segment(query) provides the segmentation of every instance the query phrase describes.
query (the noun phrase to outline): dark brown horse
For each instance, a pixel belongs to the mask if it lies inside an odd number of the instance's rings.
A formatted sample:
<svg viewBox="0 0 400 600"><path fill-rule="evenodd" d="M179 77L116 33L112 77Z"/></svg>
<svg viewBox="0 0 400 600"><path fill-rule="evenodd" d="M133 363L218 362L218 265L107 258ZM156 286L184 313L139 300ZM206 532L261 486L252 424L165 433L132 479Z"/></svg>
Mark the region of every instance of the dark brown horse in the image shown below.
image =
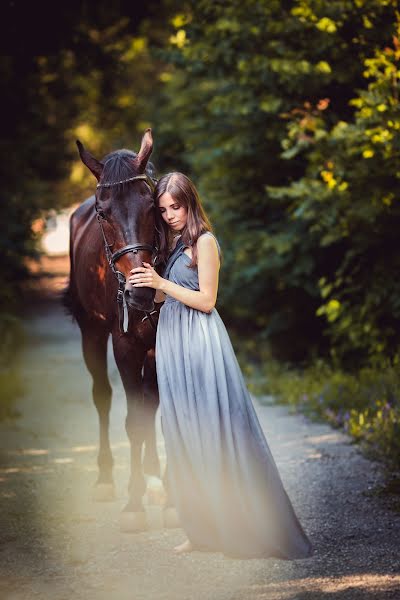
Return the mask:
<svg viewBox="0 0 400 600"><path fill-rule="evenodd" d="M99 472L94 495L97 500L110 500L114 498L113 461L109 439L109 418L112 391L107 373L107 342L111 333L115 359L126 394L127 404L126 430L131 446L131 469L129 485L129 500L121 516L121 526L124 530L139 531L148 527L142 499L146 489L144 474L160 476L160 465L156 447L155 416L159 401L155 363L155 338L159 312L162 302L155 302L155 289L143 287L134 289L127 281L131 269L142 265L142 261L152 263L158 273L164 266L157 263L157 236L154 201L152 194L154 183L150 176L148 162L153 148L152 131L148 129L144 134L139 152L119 150L108 155L102 162L94 158L78 140L77 144L81 159L98 180L96 194L85 201L70 217L70 281L64 296L64 302L78 323L81 331L84 360L93 380L93 399L99 416L100 438L98 461ZM163 481L167 497L164 524L175 527L176 515L169 501L167 473L165 470ZM124 314L128 321L125 331Z"/></svg>

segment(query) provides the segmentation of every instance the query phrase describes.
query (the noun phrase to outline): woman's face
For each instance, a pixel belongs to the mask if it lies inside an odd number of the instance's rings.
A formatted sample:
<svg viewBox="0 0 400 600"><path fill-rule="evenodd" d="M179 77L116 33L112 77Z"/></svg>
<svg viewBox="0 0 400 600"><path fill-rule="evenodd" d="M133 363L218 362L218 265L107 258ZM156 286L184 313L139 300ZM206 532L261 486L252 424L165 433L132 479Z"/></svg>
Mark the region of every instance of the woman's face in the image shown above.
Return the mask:
<svg viewBox="0 0 400 600"><path fill-rule="evenodd" d="M176 201L169 192L165 192L159 199L159 209L164 220L170 227L171 231L175 232L179 232L185 227L187 220L187 209Z"/></svg>

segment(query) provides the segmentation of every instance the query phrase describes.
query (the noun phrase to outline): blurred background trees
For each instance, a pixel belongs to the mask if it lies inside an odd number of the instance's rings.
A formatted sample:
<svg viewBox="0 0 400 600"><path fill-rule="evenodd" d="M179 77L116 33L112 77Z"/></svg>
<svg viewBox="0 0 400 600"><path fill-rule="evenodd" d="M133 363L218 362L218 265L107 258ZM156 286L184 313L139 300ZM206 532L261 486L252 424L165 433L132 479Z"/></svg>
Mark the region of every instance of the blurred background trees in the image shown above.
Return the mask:
<svg viewBox="0 0 400 600"><path fill-rule="evenodd" d="M145 127L152 126L155 142L154 161L160 173L180 169L191 176L199 189L224 252L218 307L231 329L248 334L248 348L257 359L259 347L267 344L273 357L303 366L319 356L351 371L371 361L398 360L400 320L399 257L396 244L399 221L399 9L397 0L318 0L166 1L142 3L98 1L95 9L86 1L57 5L46 1L32 6L17 0L4 4L1 66L3 114L1 153L2 176L1 271L0 311L5 315L15 304L26 278L25 257L36 254L40 228L31 226L51 208L65 207L92 195L94 181L78 160L74 141L78 137L99 157L118 147L137 149Z"/></svg>
<svg viewBox="0 0 400 600"><path fill-rule="evenodd" d="M399 262L395 247L399 215L397 184L399 176L398 49L398 16L396 2L312 1L295 2L246 0L242 2L193 2L188 13L175 18L174 48L166 55L175 68L163 91L168 97L162 104L166 116L157 128L167 139L181 137L187 162L210 206L226 257L221 294L231 324L251 332L257 342L268 340L276 356L297 362L314 354L338 359L351 368L358 366L369 356L381 354L394 356L398 347L400 297L395 275Z"/></svg>
<svg viewBox="0 0 400 600"><path fill-rule="evenodd" d="M146 48L153 34L162 40L162 31L158 34L151 28L152 13L156 11L161 23L166 14L156 5L138 8L127 2L98 2L95 11L90 3L72 0L68 5L44 1L34 5L16 0L3 5L3 25L1 66L3 118L1 152L2 180L3 216L0 233L2 257L1 268L2 281L9 283L0 291L0 308L6 308L15 296L26 275L23 258L36 252L37 231L31 224L49 208L64 206L82 200L93 191L93 182L76 159L75 138L80 137L96 153L101 154L126 144L130 147L145 123L146 98L154 89L154 73L157 69L156 61L148 61ZM150 31L148 38L136 34L141 26L147 25Z"/></svg>

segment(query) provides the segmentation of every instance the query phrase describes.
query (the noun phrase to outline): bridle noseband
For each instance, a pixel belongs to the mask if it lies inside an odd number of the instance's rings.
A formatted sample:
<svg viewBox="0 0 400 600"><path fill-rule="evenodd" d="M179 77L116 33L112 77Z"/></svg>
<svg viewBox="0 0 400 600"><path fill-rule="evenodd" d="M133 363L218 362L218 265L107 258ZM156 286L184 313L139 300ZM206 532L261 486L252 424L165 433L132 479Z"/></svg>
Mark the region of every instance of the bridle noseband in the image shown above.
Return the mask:
<svg viewBox="0 0 400 600"><path fill-rule="evenodd" d="M108 263L118 282L118 289L116 298L118 306L119 327L120 333L125 333L124 328L124 291L126 283L126 279L124 274L116 268L115 263L124 255L130 252L136 253L140 250L146 250L151 252L152 256L152 263L153 267L156 265L158 256L158 247L147 244L137 243L127 245L112 253L112 248L113 244L108 243L104 230L102 221L106 219L97 206L97 198L95 204L96 217L99 223L104 242L105 253ZM143 180L149 187L153 194L157 180L153 180L148 174L141 174L121 181L110 183L98 183L96 188L108 187L138 180ZM147 315L142 319L142 323L148 318L154 330L156 330L156 325L151 315L158 312L154 310L150 312L144 311Z"/></svg>

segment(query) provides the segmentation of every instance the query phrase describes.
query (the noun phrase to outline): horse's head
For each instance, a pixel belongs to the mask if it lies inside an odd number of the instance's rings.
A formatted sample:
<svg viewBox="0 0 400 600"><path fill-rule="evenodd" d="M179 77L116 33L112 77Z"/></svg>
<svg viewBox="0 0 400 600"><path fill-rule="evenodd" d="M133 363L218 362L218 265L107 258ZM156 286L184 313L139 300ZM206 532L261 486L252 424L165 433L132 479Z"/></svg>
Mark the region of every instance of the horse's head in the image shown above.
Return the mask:
<svg viewBox="0 0 400 600"><path fill-rule="evenodd" d="M96 159L77 141L80 157L83 162L95 176L98 182L96 194L95 207L99 223L104 239L107 258L113 271L123 286L125 299L130 307L145 311L154 310L155 289L143 287L134 288L127 280L131 269L142 265L143 260L153 265L153 259L157 252L155 225L155 207L152 194L154 181L146 170L153 146L151 130L147 128L142 139L141 147L138 153L123 149L110 153L102 162Z"/></svg>

